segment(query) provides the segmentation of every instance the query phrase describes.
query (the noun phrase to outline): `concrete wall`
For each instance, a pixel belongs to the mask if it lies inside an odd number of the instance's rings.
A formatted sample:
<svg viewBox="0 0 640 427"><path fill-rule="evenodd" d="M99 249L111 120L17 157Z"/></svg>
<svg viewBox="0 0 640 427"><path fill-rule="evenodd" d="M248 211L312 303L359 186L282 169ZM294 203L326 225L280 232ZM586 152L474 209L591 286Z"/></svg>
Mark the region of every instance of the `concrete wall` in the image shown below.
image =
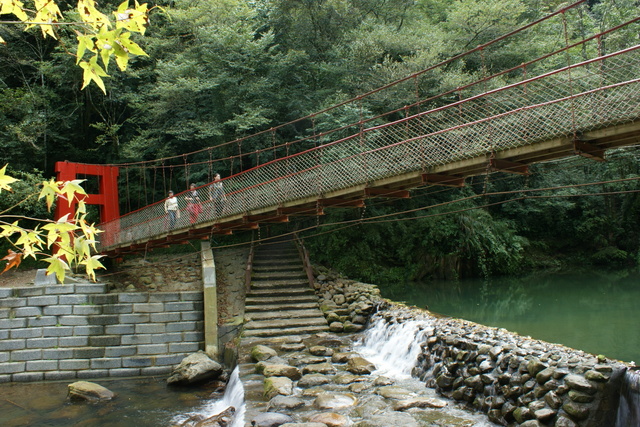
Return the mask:
<svg viewBox="0 0 640 427"><path fill-rule="evenodd" d="M72 284L0 289L0 382L54 380L79 378L118 377L166 374L188 354L204 348L203 317L203 294L199 291L126 293L106 293L107 287L102 284Z"/></svg>

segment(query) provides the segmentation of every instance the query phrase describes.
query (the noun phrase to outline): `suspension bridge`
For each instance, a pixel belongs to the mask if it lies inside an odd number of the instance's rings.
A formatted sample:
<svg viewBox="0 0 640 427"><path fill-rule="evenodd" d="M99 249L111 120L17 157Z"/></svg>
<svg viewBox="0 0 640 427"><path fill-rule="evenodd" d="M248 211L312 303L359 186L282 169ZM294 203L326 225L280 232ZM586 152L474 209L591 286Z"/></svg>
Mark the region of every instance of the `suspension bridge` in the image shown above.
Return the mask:
<svg viewBox="0 0 640 427"><path fill-rule="evenodd" d="M59 178L68 179L84 173L100 175L101 191L88 202L101 205L100 251L108 256L117 256L242 230L258 229L262 224L286 222L293 216L322 215L327 208L364 207L368 198L408 198L412 189L426 185L463 186L467 177L498 171L528 175L530 164L578 154L602 162L608 149L640 143L640 47L638 39L640 17L576 41L568 16L584 4L580 1L485 44L402 79L303 118L218 146L173 158L133 164L100 166L97 173L90 165L58 164ZM190 190L176 194L180 216L173 221L168 215L164 197L121 216L118 210L118 195L128 183L129 174L135 167L144 193L167 176L185 175L181 183L185 189L194 170L208 170L207 183L198 187L198 208L189 205ZM552 49L514 67L498 68L488 61L508 44L522 42L544 32ZM451 70L462 70L476 63L476 71L464 74L473 78L446 81ZM230 174L215 182L212 170L230 170ZM392 106L389 99L405 99L406 105ZM264 147L242 154L242 146ZM233 171L243 164L252 164L247 170ZM168 186L165 181L161 193L165 197ZM342 125L348 117L354 118L350 124Z"/></svg>

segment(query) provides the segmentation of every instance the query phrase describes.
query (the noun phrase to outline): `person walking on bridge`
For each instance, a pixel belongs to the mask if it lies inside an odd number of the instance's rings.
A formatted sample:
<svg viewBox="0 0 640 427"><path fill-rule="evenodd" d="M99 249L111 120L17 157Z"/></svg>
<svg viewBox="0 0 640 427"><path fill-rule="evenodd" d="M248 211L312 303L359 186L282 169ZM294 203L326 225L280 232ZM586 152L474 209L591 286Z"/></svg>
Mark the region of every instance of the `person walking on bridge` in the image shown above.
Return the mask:
<svg viewBox="0 0 640 427"><path fill-rule="evenodd" d="M220 216L223 210L226 198L223 185L220 174L216 173L214 176L214 180L212 184L209 189L210 200L213 201L214 211L216 216Z"/></svg>
<svg viewBox="0 0 640 427"><path fill-rule="evenodd" d="M173 229L176 223L176 221L180 216L179 208L178 203L177 197L175 197L173 191L170 190L164 204L164 210L168 217L169 221L169 229Z"/></svg>
<svg viewBox="0 0 640 427"><path fill-rule="evenodd" d="M196 184L192 183L190 186L190 189L185 198L187 202L187 210L189 213L190 224L196 224L198 217L202 212L202 208L200 204L200 200L198 192L196 189Z"/></svg>

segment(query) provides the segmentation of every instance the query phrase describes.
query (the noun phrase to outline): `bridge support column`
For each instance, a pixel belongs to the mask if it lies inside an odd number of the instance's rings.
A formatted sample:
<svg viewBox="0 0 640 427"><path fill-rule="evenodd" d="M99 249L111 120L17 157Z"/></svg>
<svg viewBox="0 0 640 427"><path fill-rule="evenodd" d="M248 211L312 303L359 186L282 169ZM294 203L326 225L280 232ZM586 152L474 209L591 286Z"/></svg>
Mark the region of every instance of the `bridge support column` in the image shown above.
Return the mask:
<svg viewBox="0 0 640 427"><path fill-rule="evenodd" d="M219 355L218 344L218 322L217 289L215 264L210 244L207 240L201 243L201 256L202 274L204 290L204 325L205 351L212 359L217 360Z"/></svg>

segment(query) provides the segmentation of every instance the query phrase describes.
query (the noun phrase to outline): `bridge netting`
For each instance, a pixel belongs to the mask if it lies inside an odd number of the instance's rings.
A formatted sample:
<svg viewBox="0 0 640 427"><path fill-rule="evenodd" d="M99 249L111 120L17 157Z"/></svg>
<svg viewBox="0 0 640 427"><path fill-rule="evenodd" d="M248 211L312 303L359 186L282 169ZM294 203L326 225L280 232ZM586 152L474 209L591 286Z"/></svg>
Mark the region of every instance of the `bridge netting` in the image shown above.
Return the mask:
<svg viewBox="0 0 640 427"><path fill-rule="evenodd" d="M414 171L428 172L438 166L564 137L579 139L582 133L637 121L640 116L640 44L636 46L640 17L576 41L571 39L576 29L569 28L567 16L584 6L581 1L491 42L373 91L292 122L211 148L173 158L126 165L122 175L128 179L131 170L138 169L146 189L160 175L181 177L183 189L187 187L192 171L200 170L199 179L207 182L198 188L201 212L195 218L189 214L185 191L177 194L180 216L172 227L165 209L164 198L100 226L102 230L101 249L107 251L197 230L222 231L224 223L310 198L323 196L337 191ZM503 70L487 63L494 53L517 41L527 42L534 34L550 37L545 46L555 46L547 52L538 52L536 59ZM217 204L209 198L213 194L212 171L223 171L224 202ZM447 82L452 69L462 69L472 62L479 64L474 71ZM376 114L388 99L406 99L406 106L387 105L382 113ZM263 147L248 153L241 153L243 146ZM166 195L167 187L165 182L162 190L154 193ZM350 117L354 119L347 125L339 125ZM252 166L245 170L235 170L247 164Z"/></svg>

